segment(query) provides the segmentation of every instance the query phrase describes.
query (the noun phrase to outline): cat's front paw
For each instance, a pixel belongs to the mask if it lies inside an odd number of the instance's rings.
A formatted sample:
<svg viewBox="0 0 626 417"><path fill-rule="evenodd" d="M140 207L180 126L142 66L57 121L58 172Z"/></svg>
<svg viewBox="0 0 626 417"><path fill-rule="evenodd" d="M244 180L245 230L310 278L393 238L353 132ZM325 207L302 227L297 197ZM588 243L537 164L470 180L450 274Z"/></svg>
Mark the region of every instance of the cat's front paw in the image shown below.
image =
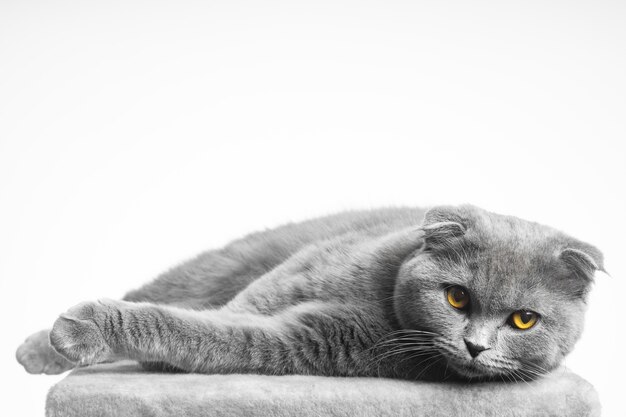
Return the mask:
<svg viewBox="0 0 626 417"><path fill-rule="evenodd" d="M50 343L55 350L69 360L82 365L92 364L103 361L110 357L113 353L106 336L106 323L117 314L117 307L116 302L105 300L94 302L85 302L72 307L65 313L61 314L54 324L50 336Z"/></svg>
<svg viewBox="0 0 626 417"><path fill-rule="evenodd" d="M49 340L49 330L41 330L27 338L19 347L16 352L16 359L25 369L28 373L35 374L39 374L43 373L49 375L60 374L75 367L75 364L57 353L50 345Z"/></svg>

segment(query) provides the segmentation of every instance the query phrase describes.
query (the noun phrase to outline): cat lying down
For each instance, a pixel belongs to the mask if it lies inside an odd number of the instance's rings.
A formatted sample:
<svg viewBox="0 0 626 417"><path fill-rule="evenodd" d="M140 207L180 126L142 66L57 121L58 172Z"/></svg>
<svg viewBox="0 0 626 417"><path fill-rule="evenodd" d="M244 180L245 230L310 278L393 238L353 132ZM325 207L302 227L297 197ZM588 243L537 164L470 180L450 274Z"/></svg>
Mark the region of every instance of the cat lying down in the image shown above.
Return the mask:
<svg viewBox="0 0 626 417"><path fill-rule="evenodd" d="M513 217L495 214L472 206L444 207L425 210L412 208L349 212L255 233L177 266L143 287L127 294L122 301L104 300L82 303L61 314L50 331L44 330L29 337L17 350L17 359L29 373L57 374L77 366L124 359L138 360L148 369L211 373L305 374L335 376L371 376L432 380L463 379L511 381L533 379L555 368L580 337L587 296L595 271L603 268L602 254L594 247L548 227Z"/></svg>

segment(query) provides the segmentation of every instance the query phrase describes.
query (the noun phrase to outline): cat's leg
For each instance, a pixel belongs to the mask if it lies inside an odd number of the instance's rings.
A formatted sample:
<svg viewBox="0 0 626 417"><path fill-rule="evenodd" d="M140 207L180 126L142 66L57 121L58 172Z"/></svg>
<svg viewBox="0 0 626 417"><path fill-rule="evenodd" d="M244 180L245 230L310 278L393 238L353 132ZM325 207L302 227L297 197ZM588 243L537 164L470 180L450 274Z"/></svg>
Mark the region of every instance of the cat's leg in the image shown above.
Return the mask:
<svg viewBox="0 0 626 417"><path fill-rule="evenodd" d="M46 329L38 332L28 337L16 351L16 359L25 369L28 373L35 374L40 374L42 373L50 375L59 374L74 368L76 364L67 360L67 359L58 353L50 346L49 339L49 334L50 330Z"/></svg>
<svg viewBox="0 0 626 417"><path fill-rule="evenodd" d="M59 317L52 330L51 339L54 348L70 360L85 364L121 357L144 361L163 361L185 371L208 373L248 372L274 374L368 375L370 362L369 349L388 328L376 320L377 314L366 314L361 310L352 311L346 306L311 303L295 307L275 316L263 316L252 314L234 314L225 310L193 311L145 303L107 301L82 303Z"/></svg>
<svg viewBox="0 0 626 417"><path fill-rule="evenodd" d="M233 261L236 257L232 251L221 250L208 252L165 273L155 280L134 291L129 292L123 299L131 301L151 301L156 303L174 305L188 308L199 309L222 305L233 297L259 274L262 272L253 267L246 267ZM49 328L35 333L27 338L17 349L16 358L29 374L59 374L73 369L76 365L57 353L49 344ZM142 362L143 369L154 371L175 372L180 370L167 363L157 362Z"/></svg>
<svg viewBox="0 0 626 417"><path fill-rule="evenodd" d="M251 235L220 250L209 251L166 272L151 282L126 294L123 299L129 301L146 301L194 309L205 309L224 305L256 278L264 273L282 260L288 251L284 250L274 252L262 250L261 244L268 244L269 235L260 240L260 235ZM16 359L30 373L58 374L74 368L75 365L56 353L49 343L48 338L49 330L42 330L29 337L16 351ZM152 371L181 371L170 364L159 362L141 362L144 369Z"/></svg>
<svg viewBox="0 0 626 417"><path fill-rule="evenodd" d="M151 282L126 294L123 299L130 301L146 301L195 309L203 309L224 305L252 281L281 260L279 256L260 250L258 238L253 235L219 250L209 251L166 272ZM68 361L49 345L49 329L35 333L19 346L16 352L16 359L30 373L58 374L74 368L75 364ZM175 372L180 370L167 363L159 362L141 362L145 370Z"/></svg>
<svg viewBox="0 0 626 417"><path fill-rule="evenodd" d="M168 271L144 286L125 295L124 299L130 301L147 301L195 309L204 309L225 304L252 281L281 260L281 256L260 249L262 241L258 236L252 235L219 250L209 251ZM74 368L75 364L68 361L54 350L49 343L49 330L42 330L28 337L16 350L16 359L30 373L58 374ZM141 364L146 370L175 371L178 370L168 363L147 362Z"/></svg>

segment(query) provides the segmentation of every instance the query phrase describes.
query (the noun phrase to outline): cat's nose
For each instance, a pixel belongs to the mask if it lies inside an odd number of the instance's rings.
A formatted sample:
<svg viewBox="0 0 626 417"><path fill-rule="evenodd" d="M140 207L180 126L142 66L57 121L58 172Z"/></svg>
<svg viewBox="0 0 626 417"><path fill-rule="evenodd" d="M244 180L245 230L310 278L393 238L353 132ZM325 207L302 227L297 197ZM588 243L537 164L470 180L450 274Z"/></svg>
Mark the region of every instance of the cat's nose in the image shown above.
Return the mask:
<svg viewBox="0 0 626 417"><path fill-rule="evenodd" d="M474 358L480 354L482 352L490 348L484 346L473 343L470 341L466 339L464 339L467 349L473 359Z"/></svg>

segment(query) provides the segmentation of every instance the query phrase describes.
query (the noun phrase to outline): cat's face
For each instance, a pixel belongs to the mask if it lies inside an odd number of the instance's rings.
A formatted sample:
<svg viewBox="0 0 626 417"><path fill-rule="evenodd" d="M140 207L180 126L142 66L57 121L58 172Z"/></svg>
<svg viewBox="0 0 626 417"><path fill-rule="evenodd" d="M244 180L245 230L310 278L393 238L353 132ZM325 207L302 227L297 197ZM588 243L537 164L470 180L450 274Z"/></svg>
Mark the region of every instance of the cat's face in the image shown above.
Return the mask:
<svg viewBox="0 0 626 417"><path fill-rule="evenodd" d="M422 249L401 268L395 294L395 310L403 328L424 331L422 335L413 333L416 348L428 350L444 357L447 367L461 377L529 379L553 369L572 348L582 332L586 296L595 270L602 268L602 256L597 249L550 228L511 217L497 215L469 206L454 208L437 208L427 213L423 226L425 243Z"/></svg>

